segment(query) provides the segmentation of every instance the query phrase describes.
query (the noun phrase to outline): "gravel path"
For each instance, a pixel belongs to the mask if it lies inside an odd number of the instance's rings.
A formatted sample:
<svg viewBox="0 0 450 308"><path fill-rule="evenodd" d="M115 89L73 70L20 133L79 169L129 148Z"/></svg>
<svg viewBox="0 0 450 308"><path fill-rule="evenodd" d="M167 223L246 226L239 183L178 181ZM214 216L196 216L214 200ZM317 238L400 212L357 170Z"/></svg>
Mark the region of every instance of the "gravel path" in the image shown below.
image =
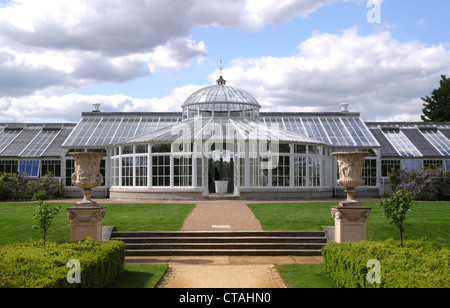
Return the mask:
<svg viewBox="0 0 450 308"><path fill-rule="evenodd" d="M280 277L274 265L180 265L170 265L170 270L161 286L164 288L286 288L286 286Z"/></svg>
<svg viewBox="0 0 450 308"><path fill-rule="evenodd" d="M273 264L220 265L169 264L169 272L164 281L161 287L168 288L284 288L286 287L278 272ZM245 202L233 201L210 201L208 202L199 202L184 222L182 229L184 231L262 231L261 225Z"/></svg>
<svg viewBox="0 0 450 308"><path fill-rule="evenodd" d="M206 202L198 202L194 209L186 219L182 227L182 231L262 231L261 225L245 202L239 201L210 201Z"/></svg>

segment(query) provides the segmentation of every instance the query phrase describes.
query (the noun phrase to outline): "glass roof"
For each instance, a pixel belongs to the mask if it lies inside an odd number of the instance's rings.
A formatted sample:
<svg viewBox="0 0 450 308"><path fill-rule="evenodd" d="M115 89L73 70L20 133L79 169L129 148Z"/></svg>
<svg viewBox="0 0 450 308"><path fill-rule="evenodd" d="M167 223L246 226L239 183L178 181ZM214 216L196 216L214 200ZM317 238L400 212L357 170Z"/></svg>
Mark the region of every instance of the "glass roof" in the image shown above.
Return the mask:
<svg viewBox="0 0 450 308"><path fill-rule="evenodd" d="M421 131L422 133L427 139L443 156L450 157L450 140L439 131L424 130L426 131Z"/></svg>
<svg viewBox="0 0 450 308"><path fill-rule="evenodd" d="M0 133L0 153L2 153L17 137L21 134L23 130L12 130L2 129Z"/></svg>
<svg viewBox="0 0 450 308"><path fill-rule="evenodd" d="M190 95L182 105L183 111L183 118L194 118L200 116L209 117L248 118L257 119L259 114L260 105L254 97L248 92L238 88L226 86L226 82L221 76L217 81L217 85L203 88Z"/></svg>
<svg viewBox="0 0 450 308"><path fill-rule="evenodd" d="M265 122L277 122L281 124L283 128L298 134L338 147L378 147L380 146L367 127L359 117L338 116L309 116L285 117L261 117L260 119Z"/></svg>
<svg viewBox="0 0 450 308"><path fill-rule="evenodd" d="M169 117L150 115L137 116L124 114L119 115L113 114L114 115L88 116L83 117L64 143L62 147L104 147L127 140L146 133L154 131L180 121L180 117L173 116Z"/></svg>
<svg viewBox="0 0 450 308"><path fill-rule="evenodd" d="M275 142L282 142L286 143L291 142L309 144L325 144L321 142L287 130L274 123L266 123L253 121L245 119L204 118L186 120L147 134L121 142L120 144L143 143L173 142L176 141L219 141L223 142L228 140L232 142L236 140L243 141L247 140L252 141L263 140Z"/></svg>
<svg viewBox="0 0 450 308"><path fill-rule="evenodd" d="M263 115L259 121L242 118L224 118L214 118L214 123L230 123L230 127L234 128L236 132L241 132L241 137L252 139L253 137L251 130L254 124L258 127L258 134L264 134L263 123L268 130L273 125L277 124L282 134L280 140L296 142L301 137L303 142L320 143L341 148L346 147L376 148L380 146L363 121L358 116L340 115L336 113L335 115L287 114L280 116ZM84 115L78 124L64 143L63 147L107 147L111 145L128 142L144 134L148 140L155 138L152 134L157 133L162 140L171 140L168 136L164 137L160 130L168 127L166 134L170 135L173 124L180 122L196 123L199 127L204 127L208 121L212 121L212 117L199 117L182 121L181 116L159 116L152 114L138 116L124 113L100 114ZM194 127L191 131L198 131Z"/></svg>
<svg viewBox="0 0 450 308"><path fill-rule="evenodd" d="M245 91L237 88L224 85L217 85L213 86L210 86L199 90L193 94L186 100L182 106L183 107L200 104L217 103L240 103L244 105L251 105L255 106L259 108L261 107L257 101L252 95Z"/></svg>
<svg viewBox="0 0 450 308"><path fill-rule="evenodd" d="M407 137L401 130L391 129L393 130L389 130L383 131L383 133L399 154L400 156L405 157L422 157L422 154Z"/></svg>
<svg viewBox="0 0 450 308"><path fill-rule="evenodd" d="M60 130L50 130L42 129L39 133L25 149L21 152L19 156L24 157L40 157L45 151L53 142L60 132Z"/></svg>

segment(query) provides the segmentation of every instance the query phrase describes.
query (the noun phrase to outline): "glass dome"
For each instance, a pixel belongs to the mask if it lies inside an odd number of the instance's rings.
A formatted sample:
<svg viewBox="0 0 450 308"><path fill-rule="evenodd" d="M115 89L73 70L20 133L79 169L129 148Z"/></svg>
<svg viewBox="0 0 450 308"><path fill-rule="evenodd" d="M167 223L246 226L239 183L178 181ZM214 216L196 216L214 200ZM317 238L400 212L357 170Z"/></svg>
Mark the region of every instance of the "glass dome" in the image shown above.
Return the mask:
<svg viewBox="0 0 450 308"><path fill-rule="evenodd" d="M260 106L258 102L252 95L245 91L234 87L226 86L226 82L221 76L217 81L217 85L206 87L201 89L194 93L186 100L182 106L184 119L193 118L200 116L205 117L217 117L240 118L258 119Z"/></svg>

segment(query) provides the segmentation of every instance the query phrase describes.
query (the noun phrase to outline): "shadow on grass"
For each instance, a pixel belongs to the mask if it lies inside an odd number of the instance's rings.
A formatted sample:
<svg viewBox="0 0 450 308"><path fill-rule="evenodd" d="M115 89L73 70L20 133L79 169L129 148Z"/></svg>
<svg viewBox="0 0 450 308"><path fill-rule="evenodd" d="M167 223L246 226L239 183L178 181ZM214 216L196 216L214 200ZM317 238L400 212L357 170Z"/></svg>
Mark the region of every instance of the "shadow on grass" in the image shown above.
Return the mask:
<svg viewBox="0 0 450 308"><path fill-rule="evenodd" d="M167 268L167 265L155 265L133 264L126 264L124 272L120 276L117 280L110 285L109 288L154 288L164 274Z"/></svg>

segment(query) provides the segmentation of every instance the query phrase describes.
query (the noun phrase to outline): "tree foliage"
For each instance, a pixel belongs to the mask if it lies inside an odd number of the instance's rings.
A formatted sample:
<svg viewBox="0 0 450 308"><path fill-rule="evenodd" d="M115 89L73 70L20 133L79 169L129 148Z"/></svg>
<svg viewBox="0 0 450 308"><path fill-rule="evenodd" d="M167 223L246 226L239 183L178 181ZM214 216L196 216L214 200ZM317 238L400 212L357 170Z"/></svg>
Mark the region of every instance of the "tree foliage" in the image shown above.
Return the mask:
<svg viewBox="0 0 450 308"><path fill-rule="evenodd" d="M391 223L395 225L398 229L400 233L400 239L401 247L403 247L403 242L404 222L406 215L410 208L412 204L413 199L413 195L407 190L399 190L393 194L393 196L389 199L383 199L380 204L383 208L384 215L387 219L391 220Z"/></svg>
<svg viewBox="0 0 450 308"><path fill-rule="evenodd" d="M59 206L54 205L46 203L39 199L38 204L33 217L33 229L41 229L43 233L43 243L44 249L46 242L46 234L52 223L56 215L58 215L60 210Z"/></svg>
<svg viewBox="0 0 450 308"><path fill-rule="evenodd" d="M423 115L421 117L422 120L428 122L443 122L450 121L450 78L447 78L445 75L441 75L440 87L432 91L431 97L427 96L421 99L425 102L423 105L424 107L422 111Z"/></svg>

